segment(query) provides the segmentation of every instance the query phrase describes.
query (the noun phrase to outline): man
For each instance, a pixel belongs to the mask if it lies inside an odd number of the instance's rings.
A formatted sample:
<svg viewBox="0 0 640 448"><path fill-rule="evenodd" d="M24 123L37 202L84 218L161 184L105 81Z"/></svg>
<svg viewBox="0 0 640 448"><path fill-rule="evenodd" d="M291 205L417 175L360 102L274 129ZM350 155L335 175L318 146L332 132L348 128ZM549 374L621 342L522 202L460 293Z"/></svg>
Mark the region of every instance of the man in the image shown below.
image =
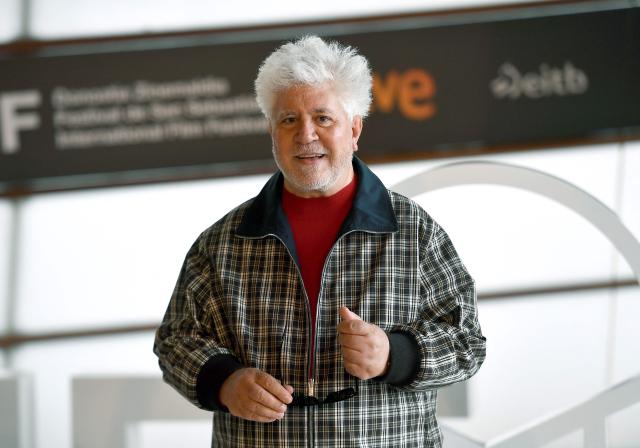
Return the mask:
<svg viewBox="0 0 640 448"><path fill-rule="evenodd" d="M239 206L201 234L188 253L154 346L165 380L198 407L213 410L213 446L283 447L394 446L441 447L441 437L435 417L436 388L472 377L485 359L485 343L477 318L474 285L445 232L415 202L387 190L378 179L354 154L371 101L371 75L366 59L348 47L326 43L317 37L307 37L280 47L265 60L256 79L256 98L268 121L278 173L271 178L257 197Z"/></svg>

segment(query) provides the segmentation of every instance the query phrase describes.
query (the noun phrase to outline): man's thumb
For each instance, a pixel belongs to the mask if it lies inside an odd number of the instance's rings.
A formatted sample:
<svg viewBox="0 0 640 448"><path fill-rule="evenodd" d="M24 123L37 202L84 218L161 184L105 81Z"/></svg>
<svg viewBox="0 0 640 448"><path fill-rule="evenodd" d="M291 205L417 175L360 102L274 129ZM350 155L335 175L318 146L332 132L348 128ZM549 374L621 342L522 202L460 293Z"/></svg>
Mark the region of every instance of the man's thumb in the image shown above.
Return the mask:
<svg viewBox="0 0 640 448"><path fill-rule="evenodd" d="M361 319L357 314L352 312L348 308L344 306L340 308L339 312L341 319L345 321L350 320L361 320Z"/></svg>

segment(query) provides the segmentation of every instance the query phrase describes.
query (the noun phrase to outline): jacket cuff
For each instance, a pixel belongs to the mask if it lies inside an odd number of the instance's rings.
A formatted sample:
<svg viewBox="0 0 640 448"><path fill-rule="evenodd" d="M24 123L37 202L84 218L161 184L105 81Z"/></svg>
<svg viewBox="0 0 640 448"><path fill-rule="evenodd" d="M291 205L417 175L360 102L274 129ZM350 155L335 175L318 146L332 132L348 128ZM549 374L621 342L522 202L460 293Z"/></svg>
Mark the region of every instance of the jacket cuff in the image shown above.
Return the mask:
<svg viewBox="0 0 640 448"><path fill-rule="evenodd" d="M385 374L375 379L396 386L402 386L410 383L416 375L419 364L419 352L417 342L413 336L408 333L400 332L387 333L390 345L389 361L387 370Z"/></svg>
<svg viewBox="0 0 640 448"><path fill-rule="evenodd" d="M203 365L197 377L196 388L197 398L201 406L208 410L214 410L228 412L228 409L220 403L219 398L220 390L225 380L233 373L237 370L244 367L234 356L226 354L212 357Z"/></svg>

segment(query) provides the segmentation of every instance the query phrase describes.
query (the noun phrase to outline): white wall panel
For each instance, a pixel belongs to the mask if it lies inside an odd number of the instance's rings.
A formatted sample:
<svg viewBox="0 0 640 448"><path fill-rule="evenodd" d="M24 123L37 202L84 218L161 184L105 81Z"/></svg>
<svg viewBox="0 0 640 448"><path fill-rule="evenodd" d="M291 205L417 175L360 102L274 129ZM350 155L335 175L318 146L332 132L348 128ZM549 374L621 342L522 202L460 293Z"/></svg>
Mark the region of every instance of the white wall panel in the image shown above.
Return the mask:
<svg viewBox="0 0 640 448"><path fill-rule="evenodd" d="M442 160L428 160L424 161L419 161L401 162L381 164L374 164L368 165L371 169L388 188L407 178L433 168L444 163ZM361 156L365 153L356 153Z"/></svg>
<svg viewBox="0 0 640 448"><path fill-rule="evenodd" d="M633 448L637 447L640 440L640 425L637 424L640 422L640 402L622 410L610 416L607 420L607 434L609 446L616 448Z"/></svg>
<svg viewBox="0 0 640 448"><path fill-rule="evenodd" d="M640 320L640 286L634 287L619 288L617 294L617 301L615 311L617 315L616 324L614 360L613 378L616 383L635 374L640 374L640 325L637 324Z"/></svg>
<svg viewBox="0 0 640 448"><path fill-rule="evenodd" d="M467 186L451 188L422 195L418 201L449 233L465 264L476 281L479 292L488 292L541 287L601 280L606 280L610 272L611 256L611 245L601 234L580 217L554 202L533 194L509 188L489 186Z"/></svg>
<svg viewBox="0 0 640 448"><path fill-rule="evenodd" d="M498 154L489 158L490 159L524 166L542 171L568 181L582 189L612 208L616 205L615 196L616 192L615 185L617 161L617 144L612 144L584 146L569 148L555 148L533 151Z"/></svg>
<svg viewBox="0 0 640 448"><path fill-rule="evenodd" d="M71 448L71 377L80 375L103 374L144 375L155 374L160 375L156 356L152 353L153 333L145 333L136 335L104 337L58 342L32 344L16 348L12 356L13 360L12 369L29 373L32 378L34 397L33 408L34 425L36 429L34 448Z"/></svg>
<svg viewBox="0 0 640 448"><path fill-rule="evenodd" d="M580 430L568 434L557 439L552 442L543 445L538 448L584 448L584 431Z"/></svg>
<svg viewBox="0 0 640 448"><path fill-rule="evenodd" d="M346 2L338 0L327 0L323 2L305 2L294 4L283 1L260 2L255 0L237 0L233 2L214 2L203 0L112 0L107 3L97 0L65 0L62 6L60 0L32 0L33 6L32 33L39 38L54 38L129 33L136 33L209 27L223 27L269 23L282 23L418 11L428 11L485 5L525 2L525 0L398 0L391 2L384 0L370 0L366 2Z"/></svg>
<svg viewBox="0 0 640 448"><path fill-rule="evenodd" d="M480 301L479 314L483 332L487 338L487 358L477 375L469 381L470 419L445 419L449 425L479 440L487 440L524 425L533 420L574 405L592 396L605 386L606 340L606 317L608 292L599 291L590 293L572 293L506 300Z"/></svg>
<svg viewBox="0 0 640 448"><path fill-rule="evenodd" d="M623 171L621 183L622 191L620 216L625 225L629 228L638 240L640 240L640 142L628 142L623 145L623 153L622 157L623 165ZM627 278L632 275L631 271L626 262L619 258L617 267L619 276L623 278Z"/></svg>
<svg viewBox="0 0 640 448"><path fill-rule="evenodd" d="M231 208L257 194L268 176L249 177L157 186L125 188L77 193L50 194L33 197L24 201L22 238L19 246L21 253L17 286L18 294L16 328L22 332L92 327L98 325L119 325L159 321L165 310L187 251L200 232L212 224Z"/></svg>
<svg viewBox="0 0 640 448"><path fill-rule="evenodd" d="M212 426L210 421L196 422L149 421L141 423L135 428L136 432L136 448L174 448L179 446L183 446L191 448L211 448L211 440Z"/></svg>
<svg viewBox="0 0 640 448"><path fill-rule="evenodd" d="M606 237L580 216L553 201L522 190L504 187L483 185L471 185L444 189L421 195L415 198L448 232L471 273L476 279L480 292L610 280L614 250ZM615 146L606 145L578 149L541 151L441 161L444 164L464 160L489 160L505 162L540 170L571 182L611 207L615 205L615 181L616 153Z"/></svg>
<svg viewBox="0 0 640 448"><path fill-rule="evenodd" d="M616 324L613 375L614 383L622 381L630 376L640 374L640 327L637 323L640 319L640 286L636 287L618 289L617 300L614 305L617 316ZM608 433L610 442L612 447L633 447L628 441L636 441L635 446L640 440L640 426L636 423L640 422L640 403L621 411L609 419Z"/></svg>
<svg viewBox="0 0 640 448"><path fill-rule="evenodd" d="M12 224L12 218L14 210L12 204L9 200L0 200L0 292L0 335L6 332L9 317L8 313L10 309L8 301L9 287L10 263L9 259L10 255Z"/></svg>

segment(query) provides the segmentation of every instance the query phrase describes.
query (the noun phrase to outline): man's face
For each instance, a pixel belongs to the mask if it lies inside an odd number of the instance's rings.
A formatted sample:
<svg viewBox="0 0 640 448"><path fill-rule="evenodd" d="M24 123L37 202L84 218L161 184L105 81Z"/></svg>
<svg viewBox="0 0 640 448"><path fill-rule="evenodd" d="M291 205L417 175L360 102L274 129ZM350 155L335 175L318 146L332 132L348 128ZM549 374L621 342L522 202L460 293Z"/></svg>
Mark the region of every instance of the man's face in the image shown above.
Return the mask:
<svg viewBox="0 0 640 448"><path fill-rule="evenodd" d="M295 86L278 94L270 125L274 158L284 177L287 190L301 197L331 196L351 182L353 176L352 159L362 127L361 117L355 117L351 122L333 90L326 86Z"/></svg>

